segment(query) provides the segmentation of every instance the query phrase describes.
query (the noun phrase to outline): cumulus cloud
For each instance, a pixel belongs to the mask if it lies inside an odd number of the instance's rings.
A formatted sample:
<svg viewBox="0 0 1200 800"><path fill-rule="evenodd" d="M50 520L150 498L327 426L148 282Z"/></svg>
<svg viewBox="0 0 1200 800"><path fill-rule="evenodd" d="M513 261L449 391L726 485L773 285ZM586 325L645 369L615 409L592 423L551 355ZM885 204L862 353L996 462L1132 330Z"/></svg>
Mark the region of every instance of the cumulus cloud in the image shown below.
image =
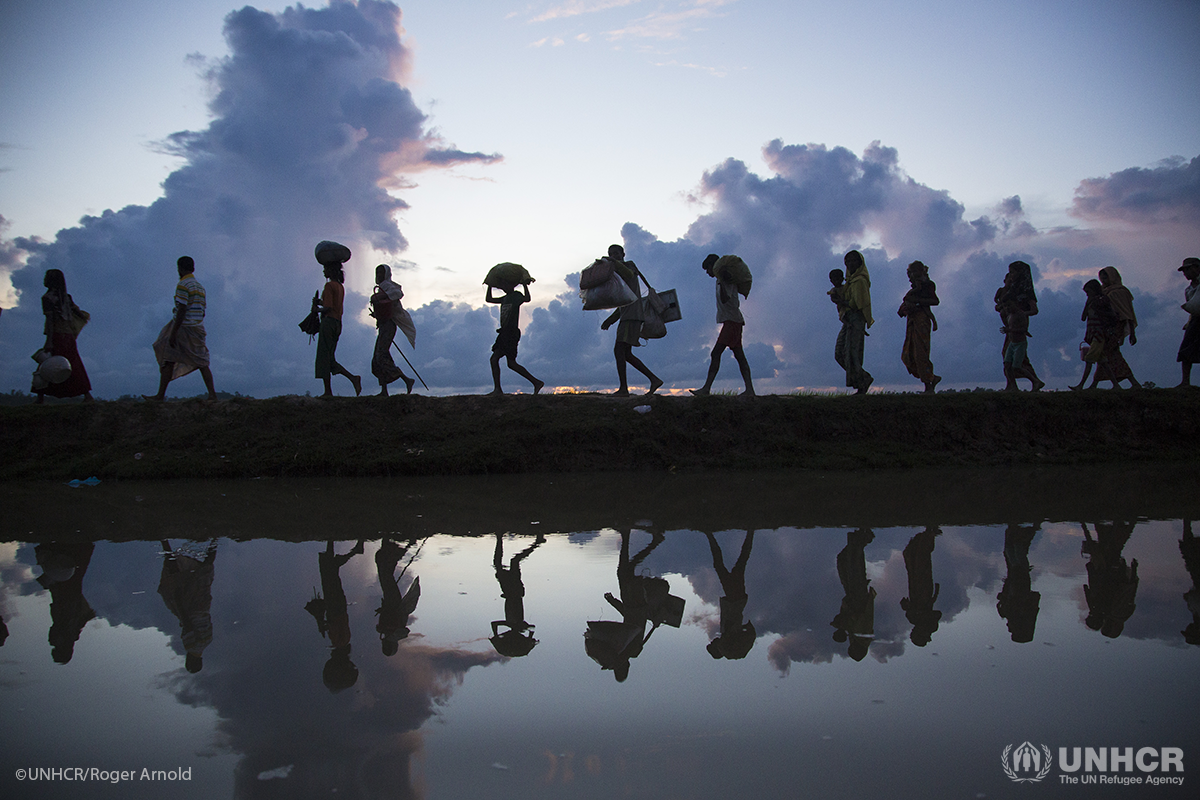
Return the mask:
<svg viewBox="0 0 1200 800"><path fill-rule="evenodd" d="M1131 168L1114 173L1105 178L1093 178L1082 181L1077 190L1071 212L1079 218L1096 221L1115 220L1149 223L1165 222L1186 223L1194 226L1200 224L1200 156L1187 161L1180 156L1163 161L1153 168Z"/></svg>
<svg viewBox="0 0 1200 800"><path fill-rule="evenodd" d="M312 350L294 326L308 311L308 299L323 281L311 249L321 239L341 240L357 253L351 270L398 253L407 246L395 216L407 203L392 194L410 173L468 163L492 163L500 156L462 150L439 139L403 84L411 55L401 40L400 9L390 2L363 0L315 10L296 5L276 15L247 7L226 16L225 32L231 55L206 65L214 121L204 130L175 133L162 145L186 162L163 182L163 196L149 207L133 206L85 218L50 241L18 238L5 244L4 266L22 302L4 315L0 361L8 388L22 388L23 356L35 346L42 324L38 302L44 269L61 268L76 302L94 315L78 346L101 397L146 390L157 372L149 345L171 314L175 259L184 253L193 256L210 302L206 322L218 388L266 395L310 389ZM363 325L349 324L342 347L370 353L371 331ZM347 298L348 318L361 313L366 299L352 292ZM24 269L11 263L20 249L29 255Z"/></svg>

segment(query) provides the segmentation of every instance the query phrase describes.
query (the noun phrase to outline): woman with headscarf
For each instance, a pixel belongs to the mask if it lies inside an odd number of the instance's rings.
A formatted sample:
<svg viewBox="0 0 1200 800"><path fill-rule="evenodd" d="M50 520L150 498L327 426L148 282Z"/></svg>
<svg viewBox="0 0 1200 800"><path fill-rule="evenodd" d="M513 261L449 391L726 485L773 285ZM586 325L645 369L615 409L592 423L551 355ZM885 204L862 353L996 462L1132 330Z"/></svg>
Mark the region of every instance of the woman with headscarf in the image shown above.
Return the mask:
<svg viewBox="0 0 1200 800"><path fill-rule="evenodd" d="M80 321L86 323L88 316L76 306L67 290L63 271L49 268L44 275L44 286L48 289L42 298L42 308L45 319L44 333L46 337L43 349L50 355L66 357L71 367L70 375L64 382L32 389L37 395L37 403L43 403L45 394L62 398L83 396L86 402L92 400L90 381L78 351L76 341L81 326Z"/></svg>
<svg viewBox="0 0 1200 800"><path fill-rule="evenodd" d="M866 394L874 378L863 367L866 330L874 323L871 313L870 280L863 255L858 250L851 250L844 257L847 281L842 296L844 303L843 325L835 350L835 359L846 370L846 386L856 389L856 394Z"/></svg>
<svg viewBox="0 0 1200 800"><path fill-rule="evenodd" d="M1038 391L1046 385L1038 377L1028 357L1025 346L1028 336L1028 318L1039 313L1030 265L1022 261L1013 261L1009 266L1003 284L994 297L996 311L1000 314L1003 326L1000 330L1006 334L1002 350L1004 358L1007 389L1016 390L1016 377L1023 377L1031 381L1033 391Z"/></svg>
<svg viewBox="0 0 1200 800"><path fill-rule="evenodd" d="M1132 388L1140 388L1140 384L1134 376L1131 369L1120 351L1127 337L1131 345L1135 345L1137 341L1136 333L1137 321L1133 306L1133 297L1129 289L1123 285L1121 277L1117 269L1111 265L1099 270L1099 277L1103 292L1118 320L1106 330L1105 354L1111 374L1114 388L1118 387L1120 381L1129 380ZM1098 372L1092 386L1101 379Z"/></svg>
<svg viewBox="0 0 1200 800"><path fill-rule="evenodd" d="M1117 326L1118 318L1109 300L1104 294L1100 281L1093 279L1084 284L1083 289L1087 297L1080 319L1086 323L1084 339L1087 348L1082 350L1082 358L1085 363L1085 370L1079 384L1068 387L1075 392L1082 389L1094 367L1096 367L1096 376L1092 384L1092 389L1101 378L1112 380L1116 386L1116 380L1112 378L1111 364L1108 359L1110 331Z"/></svg>
<svg viewBox="0 0 1200 800"><path fill-rule="evenodd" d="M395 363L390 352L397 330L403 331L410 344L415 347L416 331L411 317L401 304L403 293L401 286L391 279L391 266L384 264L376 266L375 278L378 291L372 297L372 314L375 318L378 332L371 365L372 373L378 380L381 388L380 396L388 396L388 384L401 378L406 386L406 393L411 394L415 380L406 375Z"/></svg>
<svg viewBox="0 0 1200 800"><path fill-rule="evenodd" d="M939 304L935 283L929 279L928 267L920 261L913 261L906 270L912 287L905 295L897 314L906 319L906 333L901 355L901 360L911 375L924 383L926 393L933 393L941 377L934 374L930 358L931 342L931 332L938 327L930 306Z"/></svg>

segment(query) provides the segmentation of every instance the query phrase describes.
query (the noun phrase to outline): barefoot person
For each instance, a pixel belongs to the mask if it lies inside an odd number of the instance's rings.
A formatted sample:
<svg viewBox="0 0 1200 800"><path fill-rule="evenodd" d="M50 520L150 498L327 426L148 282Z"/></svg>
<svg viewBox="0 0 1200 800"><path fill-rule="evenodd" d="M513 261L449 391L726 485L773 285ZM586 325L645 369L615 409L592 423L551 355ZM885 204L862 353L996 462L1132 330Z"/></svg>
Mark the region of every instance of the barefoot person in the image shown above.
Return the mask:
<svg viewBox="0 0 1200 800"><path fill-rule="evenodd" d="M937 323L930 307L939 304L935 283L929 279L928 267L920 261L914 261L908 267L907 272L911 288L905 295L898 310L898 315L906 320L906 333L901 355L901 361L911 375L923 382L925 393L933 393L941 377L934 374L930 356L932 331L937 330Z"/></svg>
<svg viewBox="0 0 1200 800"><path fill-rule="evenodd" d="M614 352L620 385L614 396L628 396L627 365L631 365L649 379L650 383L646 395L653 394L664 382L633 354L632 348L640 345L639 338L643 320L639 279L646 281L633 262L624 260L625 253L622 246L615 244L609 247L606 260L612 262L614 269L638 297L637 301L617 309L601 324L602 330L607 330L614 322L619 321Z"/></svg>
<svg viewBox="0 0 1200 800"><path fill-rule="evenodd" d="M391 349L398 328L404 332L411 345L415 346L415 330L411 317L401 304L403 293L401 286L391 279L391 266L384 264L376 266L375 280L378 291L371 297L372 313L375 317L378 332L371 365L373 375L378 379L380 386L380 396L388 396L388 384L401 378L406 386L406 393L411 394L415 380L407 376L395 363L391 355Z"/></svg>
<svg viewBox="0 0 1200 800"><path fill-rule="evenodd" d="M43 283L47 290L42 299L42 308L45 318L44 333L46 338L43 349L48 356L63 356L70 365L70 375L64 382L41 385L35 378L33 390L37 396L37 403L43 403L45 394L61 398L83 396L85 401L93 401L90 382L77 348L77 337L82 325L89 317L75 305L66 288L65 277L60 269L48 269L45 274Z"/></svg>
<svg viewBox="0 0 1200 800"><path fill-rule="evenodd" d="M350 380L357 396L361 394L362 385L360 377L351 373L335 360L336 347L342 328L345 277L343 267L344 261L329 260L322 262L326 282L319 300L313 298L314 307L320 311L321 319L315 363L315 377L323 381L324 389L323 397L333 397L331 378L333 374L343 375ZM345 250L347 260L349 250Z"/></svg>
<svg viewBox="0 0 1200 800"><path fill-rule="evenodd" d="M874 322L871 312L870 280L864 258L858 250L851 250L843 257L846 269L846 283L840 294L841 302L838 306L843 325L837 341L834 358L846 370L846 386L855 389L858 395L866 394L873 381L873 376L863 368L866 331Z"/></svg>
<svg viewBox="0 0 1200 800"><path fill-rule="evenodd" d="M1000 331L1006 334L1002 351L1006 381L1006 390L1017 391L1016 379L1020 377L1031 380L1032 391L1038 391L1046 385L1037 376L1027 354L1028 318L1037 314L1038 308L1030 265L1022 261L1011 262L1002 286L995 295L995 310L1000 314L1003 325Z"/></svg>
<svg viewBox="0 0 1200 800"><path fill-rule="evenodd" d="M1085 364L1084 372L1079 383L1068 387L1073 391L1080 391L1083 387L1095 366L1096 375L1090 388L1095 388L1098 381L1102 379L1111 380L1116 388L1117 383L1108 358L1108 331L1117 325L1118 319L1109 301L1104 295L1100 281L1093 279L1084 284L1083 289L1087 297L1080 319L1086 323L1084 342L1088 347L1082 353L1082 359Z"/></svg>
<svg viewBox="0 0 1200 800"><path fill-rule="evenodd" d="M153 346L156 358L160 365L160 384L156 395L143 397L148 400L163 402L169 382L199 369L208 393L207 399L211 402L216 400L213 377L209 367L210 359L203 322L206 311L206 295L203 287L194 276L195 262L190 256L182 256L177 261L178 282L174 298L174 319L163 328Z"/></svg>
<svg viewBox="0 0 1200 800"><path fill-rule="evenodd" d="M500 375L500 359L505 358L509 369L531 382L535 395L544 387L544 382L536 378L516 361L518 345L521 335L519 324L519 309L521 304L530 301L529 284L521 284L521 292L513 285L504 286L505 294L501 297L494 297L492 284L487 286L486 302L500 305L500 326L497 330L497 337L492 347L490 362L494 385L493 395L502 395Z"/></svg>
<svg viewBox="0 0 1200 800"><path fill-rule="evenodd" d="M705 259L702 266L705 272L716 280L716 321L722 326L711 354L711 360L705 384L699 389L692 390L692 394L699 396L708 395L720 367L721 356L727 347L733 352L745 384L744 396L754 396L750 367L743 351L742 334L744 327L744 318L740 310L738 289L726 269L715 269L720 257L716 254L709 254Z"/></svg>

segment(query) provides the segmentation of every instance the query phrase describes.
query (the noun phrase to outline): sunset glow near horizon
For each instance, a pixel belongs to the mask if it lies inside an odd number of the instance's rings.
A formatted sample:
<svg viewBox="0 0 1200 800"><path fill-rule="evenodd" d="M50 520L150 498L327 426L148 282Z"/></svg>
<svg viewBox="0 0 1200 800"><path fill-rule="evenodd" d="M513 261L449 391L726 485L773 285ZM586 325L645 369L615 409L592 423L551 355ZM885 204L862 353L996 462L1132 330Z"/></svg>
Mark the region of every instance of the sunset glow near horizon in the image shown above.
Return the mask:
<svg viewBox="0 0 1200 800"><path fill-rule="evenodd" d="M755 272L755 290L745 302L747 351L762 391L841 385L831 348L838 324L826 297L825 275L851 246L867 252L876 311L865 363L881 386L914 388L897 355L904 328L893 311L906 287L903 265L917 258L929 264L942 300L932 360L949 387L1001 382L992 297L1008 259L1033 263L1043 312L1033 321L1030 352L1052 389L1077 379L1083 281L1113 263L1136 294L1140 342L1125 353L1139 378L1174 386L1184 281L1175 270L1184 256L1200 256L1200 68L1195 55L1200 6L1187 2L817 3L738 0L552 0L528 3L337 2L309 7L267 4L239 9L226 2L17 2L0 7L0 91L10 111L0 131L0 391L28 390L29 354L41 341L41 273L61 267L75 300L94 315L79 347L100 398L152 390L156 372L149 344L169 316L175 255L193 254L209 297L208 327L217 389L261 396L313 390L311 347L294 327L321 278L311 248L320 239L344 240L356 253L347 267L350 315L363 322L345 333L338 358L368 378L372 330L363 310L376 262L393 263L419 330L414 362L437 392L483 387L495 322L480 281L494 262L522 262L537 279L522 317L521 361L551 386L615 387L611 335L578 306L569 277L619 241L658 288L678 288L685 316L642 356L676 390L700 384L715 333L711 284L698 267L706 251L738 252ZM730 360L717 387L739 385ZM529 388L509 372L506 389ZM172 391L199 393L188 378Z"/></svg>

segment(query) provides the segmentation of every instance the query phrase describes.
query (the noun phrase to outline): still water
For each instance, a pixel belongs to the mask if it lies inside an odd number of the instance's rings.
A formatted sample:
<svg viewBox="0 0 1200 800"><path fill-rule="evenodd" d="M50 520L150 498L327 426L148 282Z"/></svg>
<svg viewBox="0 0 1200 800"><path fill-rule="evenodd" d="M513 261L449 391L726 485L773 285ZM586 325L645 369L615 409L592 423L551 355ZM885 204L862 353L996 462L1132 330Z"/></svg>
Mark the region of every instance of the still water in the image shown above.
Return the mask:
<svg viewBox="0 0 1200 800"><path fill-rule="evenodd" d="M1178 467L1115 469L977 470L840 474L527 476L498 478L134 483L0 485L0 612L7 630L0 653L0 795L7 797L292 798L1195 797L1200 780L1200 543L1192 536L1197 480Z"/></svg>

